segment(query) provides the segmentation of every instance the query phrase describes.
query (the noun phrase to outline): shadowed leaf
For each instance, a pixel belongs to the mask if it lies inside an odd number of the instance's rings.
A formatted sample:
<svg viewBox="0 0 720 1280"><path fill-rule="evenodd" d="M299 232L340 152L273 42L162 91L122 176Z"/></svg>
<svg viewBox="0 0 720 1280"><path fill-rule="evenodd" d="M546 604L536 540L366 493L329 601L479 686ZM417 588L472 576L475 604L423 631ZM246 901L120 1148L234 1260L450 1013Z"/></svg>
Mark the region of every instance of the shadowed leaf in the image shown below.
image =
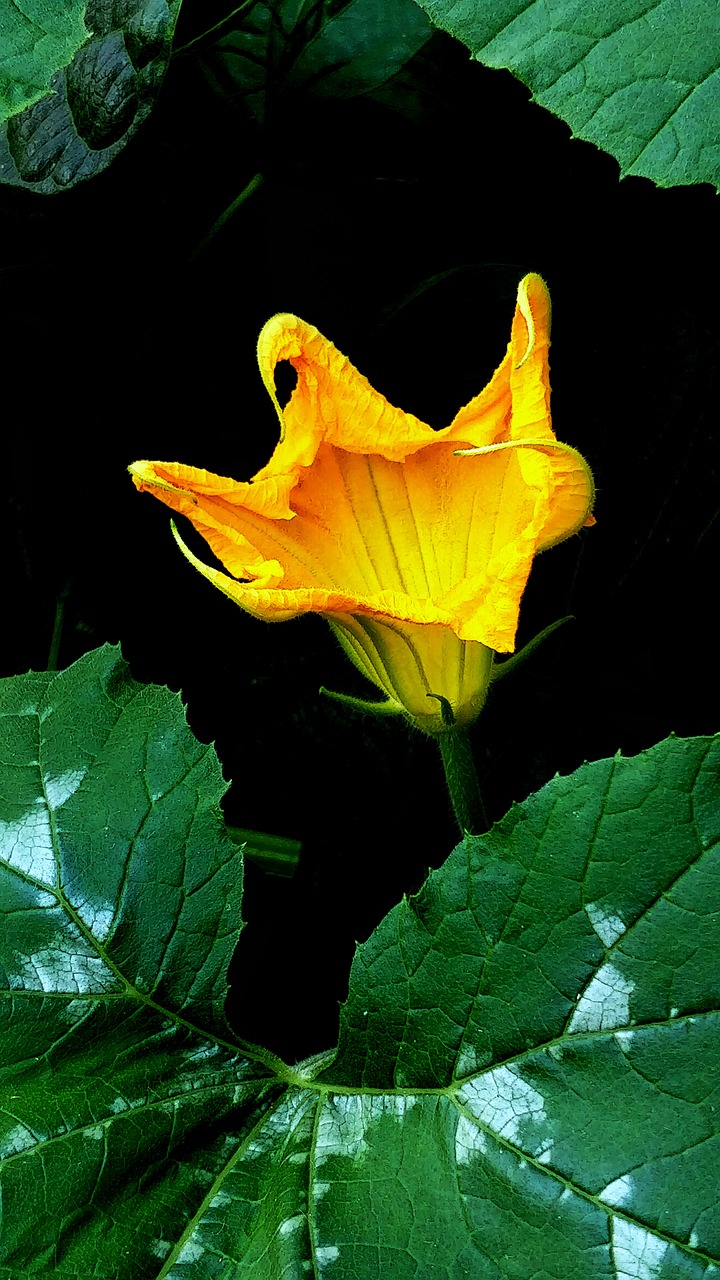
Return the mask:
<svg viewBox="0 0 720 1280"><path fill-rule="evenodd" d="M44 18L41 26L36 22L24 32L28 50L20 59L0 59L0 118L7 117L0 128L0 181L45 194L55 193L101 172L125 146L152 109L164 75L181 0L90 0L69 10L55 0L41 0L34 8ZM52 13L55 27L69 27L71 14L76 14L75 25L62 43L43 34ZM13 0L0 0L0 34L17 10ZM29 80L30 68L42 65L42 75ZM54 11L65 15L61 25Z"/></svg>

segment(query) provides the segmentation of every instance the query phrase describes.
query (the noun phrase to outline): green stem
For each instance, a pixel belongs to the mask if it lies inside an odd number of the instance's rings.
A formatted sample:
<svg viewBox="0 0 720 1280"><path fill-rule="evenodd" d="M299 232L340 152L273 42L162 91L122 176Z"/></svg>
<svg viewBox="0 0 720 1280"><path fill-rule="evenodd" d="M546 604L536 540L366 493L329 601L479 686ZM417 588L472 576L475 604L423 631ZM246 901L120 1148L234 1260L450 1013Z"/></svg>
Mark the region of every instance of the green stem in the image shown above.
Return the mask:
<svg viewBox="0 0 720 1280"><path fill-rule="evenodd" d="M194 46L219 31L224 27L235 17L245 11L253 7L255 0L243 0L243 2L234 9L212 27L206 30L185 44L172 51L172 57L176 58L183 55Z"/></svg>
<svg viewBox="0 0 720 1280"><path fill-rule="evenodd" d="M450 799L461 833L478 834L489 826L482 798L467 731L453 726L438 736L438 740Z"/></svg>
<svg viewBox="0 0 720 1280"><path fill-rule="evenodd" d="M59 654L65 615L65 607L69 591L69 582L63 588L57 596L53 629L47 664L47 671L58 671Z"/></svg>
<svg viewBox="0 0 720 1280"><path fill-rule="evenodd" d="M215 221L210 229L196 247L190 257L192 262L202 253L244 202L261 186L264 180L263 174L257 172L240 193Z"/></svg>
<svg viewBox="0 0 720 1280"><path fill-rule="evenodd" d="M268 874L286 877L292 877L295 872L300 854L301 844L298 840L226 825L226 830L233 842L243 847L246 858Z"/></svg>

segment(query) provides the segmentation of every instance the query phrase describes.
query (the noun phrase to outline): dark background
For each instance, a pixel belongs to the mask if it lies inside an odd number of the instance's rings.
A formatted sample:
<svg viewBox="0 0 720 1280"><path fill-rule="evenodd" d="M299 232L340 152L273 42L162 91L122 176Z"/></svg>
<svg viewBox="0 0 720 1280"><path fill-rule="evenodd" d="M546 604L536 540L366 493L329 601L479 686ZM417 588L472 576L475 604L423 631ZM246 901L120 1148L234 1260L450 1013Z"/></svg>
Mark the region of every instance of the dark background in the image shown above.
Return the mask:
<svg viewBox="0 0 720 1280"><path fill-rule="evenodd" d="M333 1044L355 940L364 940L385 912L442 862L457 838L434 743L397 726L354 717L318 694L320 684L362 696L369 692L319 618L269 626L247 617L191 570L174 546L163 506L136 493L124 469L136 458L179 460L245 480L268 459L278 427L254 362L257 333L274 311L291 310L319 327L391 401L440 428L484 385L505 351L518 279L530 269L544 274L553 298L553 405L556 434L582 451L596 472L598 524L537 560L522 604L520 644L566 612L576 616L521 671L495 689L473 735L486 806L493 820L553 776L614 752L636 753L668 734L709 734L718 728L716 611L718 547L718 203L709 186L661 190L642 178L619 179L618 165L537 106L513 77L472 64L464 47L438 34L415 59L403 82L376 96L335 101L275 85L263 127L208 80L197 49L174 58L152 118L105 174L53 198L0 187L4 455L2 675L46 667L58 596L67 591L60 665L105 641L120 642L135 676L183 690L192 729L204 741L214 740L230 787L224 806L230 823L300 839L303 853L294 879L280 879L248 866L243 937L233 967L230 1012L238 1032L293 1060ZM224 13L222 5L184 0L176 44L185 44ZM264 184L216 236L199 249L214 221L258 171Z"/></svg>

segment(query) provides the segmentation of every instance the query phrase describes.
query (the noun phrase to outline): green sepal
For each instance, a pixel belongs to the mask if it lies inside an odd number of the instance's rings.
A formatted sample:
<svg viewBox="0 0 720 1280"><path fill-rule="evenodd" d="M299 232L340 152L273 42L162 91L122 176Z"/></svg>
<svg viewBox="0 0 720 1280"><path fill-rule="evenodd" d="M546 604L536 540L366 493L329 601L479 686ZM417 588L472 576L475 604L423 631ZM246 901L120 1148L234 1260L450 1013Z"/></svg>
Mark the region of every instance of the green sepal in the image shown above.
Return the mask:
<svg viewBox="0 0 720 1280"><path fill-rule="evenodd" d="M342 704L355 711L380 715L403 715L403 709L398 703L391 699L380 701L367 700L333 691L321 686L318 692Z"/></svg>
<svg viewBox="0 0 720 1280"><path fill-rule="evenodd" d="M494 663L490 679L494 683L508 674L528 659L541 644L547 638L566 622L574 620L574 615L566 615L547 626L532 639L519 651L500 663Z"/></svg>

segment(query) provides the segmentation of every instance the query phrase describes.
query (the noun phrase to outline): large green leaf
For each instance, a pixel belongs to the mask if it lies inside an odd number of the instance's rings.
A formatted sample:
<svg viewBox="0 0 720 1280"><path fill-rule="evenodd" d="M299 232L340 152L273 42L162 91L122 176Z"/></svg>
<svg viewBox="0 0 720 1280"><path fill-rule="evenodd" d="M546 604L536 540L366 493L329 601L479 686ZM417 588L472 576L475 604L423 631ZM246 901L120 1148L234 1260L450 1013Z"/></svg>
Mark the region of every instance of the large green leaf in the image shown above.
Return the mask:
<svg viewBox="0 0 720 1280"><path fill-rule="evenodd" d="M225 974L241 923L242 853L223 832L218 802L225 788L214 752L191 736L176 695L132 682L117 651L106 647L59 674L36 674L2 682L0 696L0 1176L2 1210L0 1274L120 1277L152 1277L214 1180L267 1104L268 1071L239 1053L224 1024Z"/></svg>
<svg viewBox="0 0 720 1280"><path fill-rule="evenodd" d="M416 897L396 907L357 954L342 1020L339 1054L323 1078L345 1087L339 1100L356 1155L336 1155L338 1178L356 1182L367 1198L357 1220L369 1220L378 1196L363 1160L377 1160L380 1180L394 1167L405 1190L414 1183L428 1204L427 1240L433 1218L454 1235L454 1264L478 1251L467 1273L481 1277L637 1277L644 1280L716 1276L720 1250L720 743L717 739L671 740L636 758L601 761L555 781L514 811L486 837L466 840ZM423 1257L410 1195L396 1246ZM422 1276L446 1274L426 1253ZM423 1137L409 1138L405 1116L409 1110ZM341 1192L332 1184L322 1205L340 1204ZM410 1154L426 1145L422 1170Z"/></svg>
<svg viewBox="0 0 720 1280"><path fill-rule="evenodd" d="M0 55L0 145L0 180L48 195L101 172L123 148L152 109L164 75L181 0L88 0L62 4L57 0L33 0L20 6L13 0L0 0L0 40L8 29L11 51L17 46L17 55L4 56L5 44Z"/></svg>
<svg viewBox="0 0 720 1280"><path fill-rule="evenodd" d="M132 682L115 650L102 649L62 674L30 675L0 684L0 965L4 1032L0 1038L0 1280L32 1275L170 1280L285 1280L306 1275L325 1280L701 1280L720 1275L720 852L719 741L672 739L638 758L598 762L551 783L487 834L463 842L417 896L394 909L356 954L336 1061L272 1069L238 1048L222 1023L223 975L239 926L240 850L223 832L217 802L224 788L213 752L190 736L175 696Z"/></svg>
<svg viewBox="0 0 720 1280"><path fill-rule="evenodd" d="M600 5L576 0L496 0L416 0L434 23L466 43L476 58L492 68L508 68L531 88L535 100L568 122L575 135L596 144L619 159L622 174L646 176L662 186L708 182L720 188L720 6L713 0L606 0Z"/></svg>
<svg viewBox="0 0 720 1280"><path fill-rule="evenodd" d="M67 66L89 36L83 21L87 0L39 0L34 4L21 7L13 0L0 0L0 122L18 113L51 91L51 78L59 69Z"/></svg>
<svg viewBox="0 0 720 1280"><path fill-rule="evenodd" d="M246 100L250 112L262 119L266 113L268 96L303 90L323 96L346 97L367 93L384 86L428 40L433 29L413 0L394 0L392 6L381 0L258 0L243 10L238 26L221 37L209 57L210 72L227 93Z"/></svg>
<svg viewBox="0 0 720 1280"><path fill-rule="evenodd" d="M298 1081L227 1175L222 1210L198 1216L171 1277L311 1275L346 1280L460 1280L699 1280L717 1275L720 1256L720 1030L717 963L720 926L718 741L671 741L636 759L600 762L547 786L490 834L461 845L417 898L396 908L357 955L344 1014L339 1059L313 1081ZM252 1213L261 1199L265 1216L260 1240L252 1236ZM263 1250L274 1226L277 1252L271 1263Z"/></svg>

